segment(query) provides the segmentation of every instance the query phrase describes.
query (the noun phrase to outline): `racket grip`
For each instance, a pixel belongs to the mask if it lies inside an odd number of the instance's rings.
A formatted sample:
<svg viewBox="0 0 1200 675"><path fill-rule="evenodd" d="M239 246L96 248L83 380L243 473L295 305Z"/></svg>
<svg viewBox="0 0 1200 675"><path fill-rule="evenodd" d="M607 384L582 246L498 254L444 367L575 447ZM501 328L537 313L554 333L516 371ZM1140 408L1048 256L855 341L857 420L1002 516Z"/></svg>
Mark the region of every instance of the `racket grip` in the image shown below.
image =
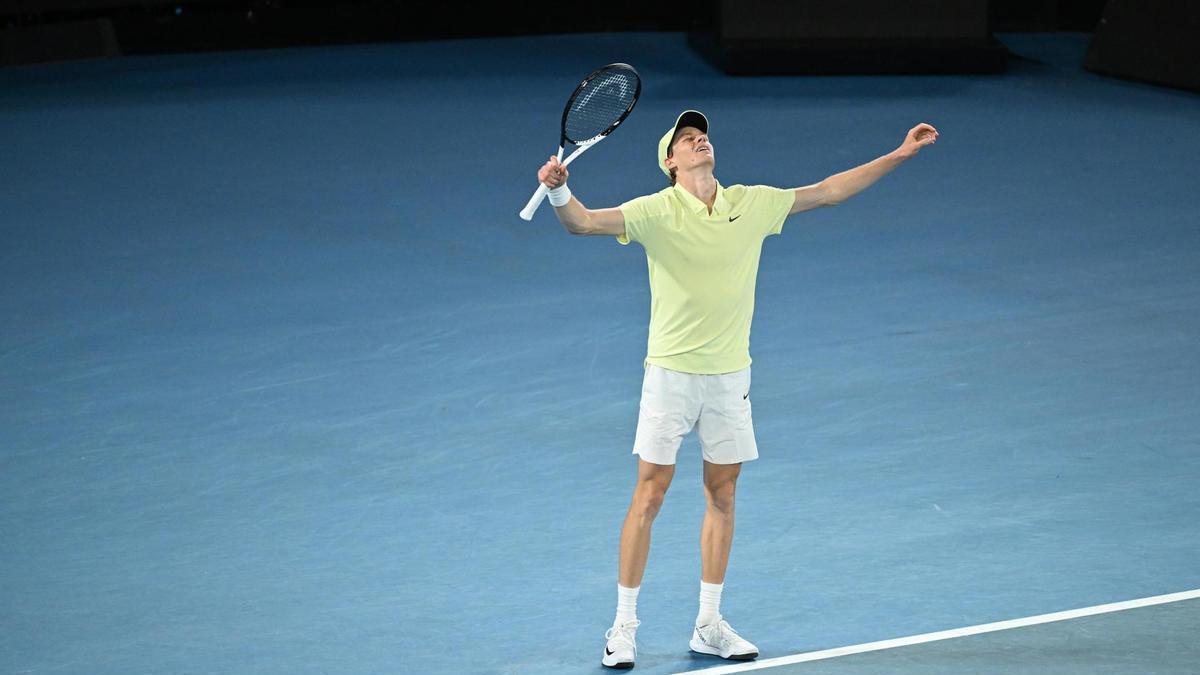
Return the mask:
<svg viewBox="0 0 1200 675"><path fill-rule="evenodd" d="M523 220L530 221L538 208L547 195L548 189L544 184L539 184L538 188L532 196L524 209L522 209L519 215Z"/></svg>

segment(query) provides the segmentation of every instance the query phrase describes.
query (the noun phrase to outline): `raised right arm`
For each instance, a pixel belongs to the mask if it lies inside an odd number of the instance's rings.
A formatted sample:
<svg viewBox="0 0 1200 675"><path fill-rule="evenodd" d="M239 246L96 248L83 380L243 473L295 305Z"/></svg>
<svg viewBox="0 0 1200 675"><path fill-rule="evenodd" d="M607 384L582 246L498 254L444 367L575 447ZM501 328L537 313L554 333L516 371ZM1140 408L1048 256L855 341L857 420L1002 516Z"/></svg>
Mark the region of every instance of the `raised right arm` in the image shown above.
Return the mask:
<svg viewBox="0 0 1200 675"><path fill-rule="evenodd" d="M579 235L602 235L619 236L625 234L625 219L619 208L588 209L573 195L565 205L553 207L557 217L569 233ZM551 156L549 161L538 171L539 181L552 189L565 185L569 174L566 167L561 164L556 156Z"/></svg>

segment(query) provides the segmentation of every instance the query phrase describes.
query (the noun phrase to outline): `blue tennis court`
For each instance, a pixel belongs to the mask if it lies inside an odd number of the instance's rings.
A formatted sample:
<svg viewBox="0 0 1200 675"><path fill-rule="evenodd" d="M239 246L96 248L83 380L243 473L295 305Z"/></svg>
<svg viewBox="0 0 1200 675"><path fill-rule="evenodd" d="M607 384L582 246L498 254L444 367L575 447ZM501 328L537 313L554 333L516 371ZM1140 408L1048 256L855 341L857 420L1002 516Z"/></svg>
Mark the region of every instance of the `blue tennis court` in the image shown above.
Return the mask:
<svg viewBox="0 0 1200 675"><path fill-rule="evenodd" d="M645 83L641 102L619 131L571 166L571 190L589 207L611 206L666 186L653 158L656 140L685 107L708 114L721 182L796 187L887 153L920 120L938 125L941 141L845 205L792 216L763 249L753 334L755 427L762 459L745 465L722 612L771 659L1200 588L1200 182L1200 97L1083 71L1086 34L1002 34L1015 57L1001 76L725 77L689 50L683 34L609 33L143 57L0 70L0 280L0 672L15 673L595 673L615 603L618 535L635 477L633 443L650 309L642 248L566 234L545 205L531 223L516 218L555 147L563 97L592 68L618 60L636 65ZM1195 673L1200 610L1187 601L766 669L776 673ZM655 533L639 605L637 674L660 675L728 665L687 652L699 580L698 534L704 507L698 442L689 436Z"/></svg>

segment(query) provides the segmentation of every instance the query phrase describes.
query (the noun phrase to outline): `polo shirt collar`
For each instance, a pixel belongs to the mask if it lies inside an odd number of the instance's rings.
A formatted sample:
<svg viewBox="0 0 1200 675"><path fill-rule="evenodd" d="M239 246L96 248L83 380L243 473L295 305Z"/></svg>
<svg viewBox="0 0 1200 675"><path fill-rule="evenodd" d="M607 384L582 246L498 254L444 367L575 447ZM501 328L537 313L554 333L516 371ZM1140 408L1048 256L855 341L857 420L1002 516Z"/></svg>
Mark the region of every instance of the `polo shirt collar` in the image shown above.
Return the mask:
<svg viewBox="0 0 1200 675"><path fill-rule="evenodd" d="M707 205L677 183L672 187L678 199L691 211L695 214L704 217L709 215ZM718 180L712 216L728 214L730 208L729 203L725 196L725 190Z"/></svg>

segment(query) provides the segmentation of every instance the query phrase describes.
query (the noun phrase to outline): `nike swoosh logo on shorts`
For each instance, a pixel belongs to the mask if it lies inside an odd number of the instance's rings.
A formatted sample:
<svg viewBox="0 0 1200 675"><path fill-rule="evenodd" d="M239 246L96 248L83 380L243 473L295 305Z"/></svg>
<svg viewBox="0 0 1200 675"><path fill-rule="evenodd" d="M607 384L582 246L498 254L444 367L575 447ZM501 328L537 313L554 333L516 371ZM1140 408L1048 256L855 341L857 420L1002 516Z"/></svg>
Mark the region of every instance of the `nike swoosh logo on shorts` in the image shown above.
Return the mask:
<svg viewBox="0 0 1200 675"><path fill-rule="evenodd" d="M729 222L732 222L739 218L740 218L741 214L737 215L739 216L730 216L729 218Z"/></svg>

